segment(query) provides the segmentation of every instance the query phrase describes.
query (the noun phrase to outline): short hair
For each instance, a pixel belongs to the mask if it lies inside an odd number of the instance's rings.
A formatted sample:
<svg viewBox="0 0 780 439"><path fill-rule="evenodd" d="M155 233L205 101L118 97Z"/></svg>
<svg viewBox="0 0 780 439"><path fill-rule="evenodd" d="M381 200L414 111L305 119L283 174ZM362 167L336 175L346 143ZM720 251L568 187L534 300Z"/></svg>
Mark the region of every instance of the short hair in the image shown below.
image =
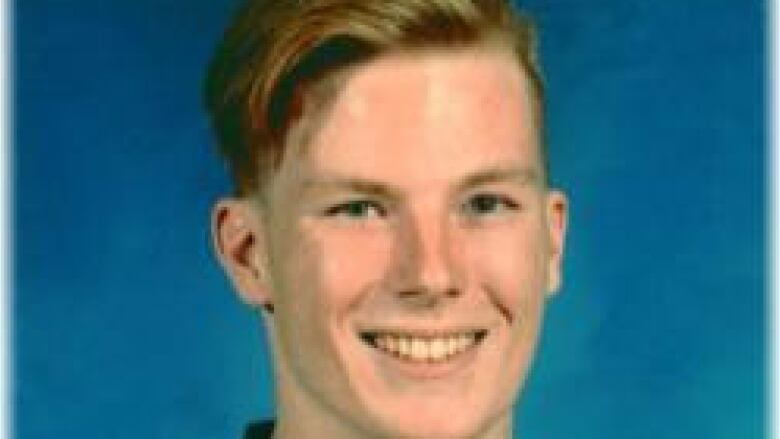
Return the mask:
<svg viewBox="0 0 780 439"><path fill-rule="evenodd" d="M389 53L433 49L456 49L497 43L513 53L530 83L541 147L543 143L544 88L536 54L535 29L530 19L516 11L504 0L249 0L239 11L218 47L209 67L204 87L205 103L211 118L220 151L226 160L239 195L247 195L257 191L265 178L282 162L288 130L303 115L306 91L336 73ZM542 150L543 162L547 155Z"/></svg>

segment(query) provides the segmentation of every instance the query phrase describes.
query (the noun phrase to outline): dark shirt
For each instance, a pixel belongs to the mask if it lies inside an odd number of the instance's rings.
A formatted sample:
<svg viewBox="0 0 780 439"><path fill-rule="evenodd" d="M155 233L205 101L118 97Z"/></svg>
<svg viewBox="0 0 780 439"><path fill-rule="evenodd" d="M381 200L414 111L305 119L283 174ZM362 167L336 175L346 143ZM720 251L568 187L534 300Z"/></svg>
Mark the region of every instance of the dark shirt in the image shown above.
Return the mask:
<svg viewBox="0 0 780 439"><path fill-rule="evenodd" d="M244 433L243 439L271 439L272 437L274 426L274 421L260 421L248 425Z"/></svg>

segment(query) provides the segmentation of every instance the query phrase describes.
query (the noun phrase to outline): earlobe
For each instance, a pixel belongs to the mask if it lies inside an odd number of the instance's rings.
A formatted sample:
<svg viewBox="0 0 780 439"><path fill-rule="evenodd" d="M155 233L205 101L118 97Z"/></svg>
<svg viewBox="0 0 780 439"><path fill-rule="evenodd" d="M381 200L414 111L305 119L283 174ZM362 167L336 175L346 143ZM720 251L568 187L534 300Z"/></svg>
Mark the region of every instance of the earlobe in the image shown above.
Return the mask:
<svg viewBox="0 0 780 439"><path fill-rule="evenodd" d="M250 305L268 307L272 301L267 276L263 227L257 207L249 200L231 198L219 200L213 208L211 225L212 239L215 252L219 261L241 298Z"/></svg>
<svg viewBox="0 0 780 439"><path fill-rule="evenodd" d="M568 202L566 197L561 191L550 191L547 196L547 225L549 236L549 260L547 286L547 295L552 297L558 290L562 282L562 262L566 235L568 224Z"/></svg>

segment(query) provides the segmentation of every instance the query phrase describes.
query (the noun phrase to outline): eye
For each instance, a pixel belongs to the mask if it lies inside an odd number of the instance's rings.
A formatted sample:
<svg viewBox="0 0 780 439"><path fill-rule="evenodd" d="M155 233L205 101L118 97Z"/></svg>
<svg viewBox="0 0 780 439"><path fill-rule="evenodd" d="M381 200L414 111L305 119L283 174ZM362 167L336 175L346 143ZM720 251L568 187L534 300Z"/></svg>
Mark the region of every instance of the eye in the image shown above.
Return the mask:
<svg viewBox="0 0 780 439"><path fill-rule="evenodd" d="M470 216L478 216L491 215L505 213L509 211L516 211L520 209L520 204L512 198L504 195L488 193L481 193L470 196L461 206L461 210L466 214Z"/></svg>
<svg viewBox="0 0 780 439"><path fill-rule="evenodd" d="M376 218L386 216L386 210L378 203L367 200L353 200L331 206L324 211L324 215L328 217L341 217L351 219Z"/></svg>

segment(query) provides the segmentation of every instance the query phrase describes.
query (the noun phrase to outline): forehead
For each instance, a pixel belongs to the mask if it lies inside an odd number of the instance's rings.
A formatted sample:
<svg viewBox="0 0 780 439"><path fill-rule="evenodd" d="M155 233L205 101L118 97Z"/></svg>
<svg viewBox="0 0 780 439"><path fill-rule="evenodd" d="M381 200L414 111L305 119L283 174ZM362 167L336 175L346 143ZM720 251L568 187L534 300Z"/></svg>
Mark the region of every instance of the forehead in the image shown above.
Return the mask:
<svg viewBox="0 0 780 439"><path fill-rule="evenodd" d="M339 101L349 110L356 110L349 106L359 103L369 104L372 100L377 103L392 105L422 104L467 98L484 100L493 104L500 104L508 93L515 95L525 94L525 79L513 54L507 50L474 48L448 51L426 51L397 53L382 57L355 70L342 90ZM416 98L418 102L409 102Z"/></svg>
<svg viewBox="0 0 780 439"><path fill-rule="evenodd" d="M513 54L507 50L464 50L460 51L409 53L386 56L354 69L342 85L330 106L324 119L299 159L318 170L350 174L357 177L418 178L448 177L452 174L470 171L469 167L499 164L512 160L523 166L535 166L539 161L538 143L528 82Z"/></svg>

